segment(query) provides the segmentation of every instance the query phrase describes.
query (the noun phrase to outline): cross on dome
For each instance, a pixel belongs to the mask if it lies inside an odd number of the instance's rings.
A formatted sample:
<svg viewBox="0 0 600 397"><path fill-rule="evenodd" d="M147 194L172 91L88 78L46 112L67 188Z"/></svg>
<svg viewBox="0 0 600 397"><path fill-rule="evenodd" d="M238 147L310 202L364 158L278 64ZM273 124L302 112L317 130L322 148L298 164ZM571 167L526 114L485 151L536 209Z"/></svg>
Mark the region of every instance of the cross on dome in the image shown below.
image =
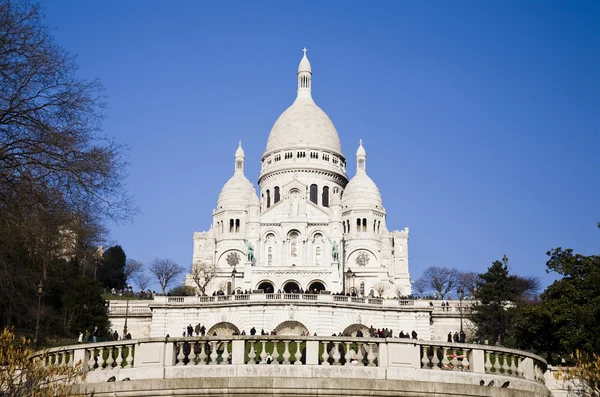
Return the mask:
<svg viewBox="0 0 600 397"><path fill-rule="evenodd" d="M303 50L304 55L302 56L306 57L307 49L308 48L304 47Z"/></svg>

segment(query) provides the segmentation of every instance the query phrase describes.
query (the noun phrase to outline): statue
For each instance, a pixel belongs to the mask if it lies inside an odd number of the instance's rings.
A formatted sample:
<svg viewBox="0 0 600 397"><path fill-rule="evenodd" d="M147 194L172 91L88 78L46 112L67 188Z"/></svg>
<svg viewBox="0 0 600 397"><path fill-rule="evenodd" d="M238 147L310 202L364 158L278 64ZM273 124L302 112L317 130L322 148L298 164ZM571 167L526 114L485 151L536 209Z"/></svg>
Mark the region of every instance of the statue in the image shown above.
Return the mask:
<svg viewBox="0 0 600 397"><path fill-rule="evenodd" d="M247 259L249 262L253 262L254 260L254 249L251 243L245 240L244 240L247 246Z"/></svg>
<svg viewBox="0 0 600 397"><path fill-rule="evenodd" d="M339 262L339 247L337 241L332 241L332 257L334 262Z"/></svg>

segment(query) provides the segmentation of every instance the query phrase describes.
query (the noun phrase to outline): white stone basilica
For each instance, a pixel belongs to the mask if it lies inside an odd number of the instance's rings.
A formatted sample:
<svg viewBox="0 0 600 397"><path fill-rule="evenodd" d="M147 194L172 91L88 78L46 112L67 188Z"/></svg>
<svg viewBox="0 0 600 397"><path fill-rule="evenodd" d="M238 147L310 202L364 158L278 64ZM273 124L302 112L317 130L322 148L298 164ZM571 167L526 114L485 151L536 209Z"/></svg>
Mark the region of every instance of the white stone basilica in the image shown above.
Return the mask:
<svg viewBox="0 0 600 397"><path fill-rule="evenodd" d="M386 222L386 212L379 189L367 173L366 164L367 155L361 140L356 155L356 175L349 181L346 172L346 161L336 129L326 113L317 106L312 97L312 70L305 50L297 71L298 87L297 96L293 104L281 114L272 128L261 161L261 170L258 180L260 196L244 173L245 154L240 143L234 157L234 173L220 191L210 231L194 233L193 266L203 268L216 266L217 272L205 289L208 295L220 290L227 294L236 291L292 292L307 291L355 292L358 296L376 294L378 283L388 283L388 288L384 295L393 296L400 290L403 296L411 293L408 265L408 228L389 232ZM193 275L188 273L185 284L196 288Z"/></svg>

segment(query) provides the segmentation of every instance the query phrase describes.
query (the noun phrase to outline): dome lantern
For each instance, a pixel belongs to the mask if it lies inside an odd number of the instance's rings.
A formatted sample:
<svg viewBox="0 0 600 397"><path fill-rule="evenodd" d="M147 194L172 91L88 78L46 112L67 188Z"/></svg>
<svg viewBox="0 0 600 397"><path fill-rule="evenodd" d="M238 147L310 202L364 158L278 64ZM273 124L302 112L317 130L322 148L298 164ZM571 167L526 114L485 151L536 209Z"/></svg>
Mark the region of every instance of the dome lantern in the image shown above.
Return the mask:
<svg viewBox="0 0 600 397"><path fill-rule="evenodd" d="M312 72L310 63L306 55L307 50L305 47L303 50L304 54L299 64L298 71L298 97L311 97L311 88Z"/></svg>
<svg viewBox="0 0 600 397"><path fill-rule="evenodd" d="M234 159L235 163L235 173L241 172L243 175L244 169L244 160L245 156L244 152L242 148L242 142L240 139L239 144L239 145L235 153Z"/></svg>

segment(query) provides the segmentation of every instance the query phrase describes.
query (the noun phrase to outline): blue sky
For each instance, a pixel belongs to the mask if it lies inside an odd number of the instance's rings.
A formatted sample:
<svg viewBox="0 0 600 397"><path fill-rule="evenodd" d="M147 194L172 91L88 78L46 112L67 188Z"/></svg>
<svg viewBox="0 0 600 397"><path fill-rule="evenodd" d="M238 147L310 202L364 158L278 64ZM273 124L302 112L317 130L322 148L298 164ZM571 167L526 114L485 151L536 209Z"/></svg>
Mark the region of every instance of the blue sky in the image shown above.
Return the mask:
<svg viewBox="0 0 600 397"><path fill-rule="evenodd" d="M130 147L126 157L130 164L127 185L143 214L123 225L110 224L111 242L121 244L129 257L148 263L154 258L171 258L186 268L191 266L193 232L208 230L220 188L233 173L233 154L241 138L246 155L246 176L256 184L261 159L272 124L295 98L297 66L305 46L313 68L313 97L336 125L348 163L349 176L354 176L357 142L362 137L368 155L367 170L382 191L389 229L410 228L409 265L414 279L430 264L484 272L491 262L507 254L510 268L518 274L539 276L544 286L554 279L545 273L546 251L556 246L570 247L586 255L599 253L600 237L600 127L600 1L304 1L45 1L41 2L57 42L76 57L82 77L99 77L105 86L108 104L103 132Z"/></svg>

